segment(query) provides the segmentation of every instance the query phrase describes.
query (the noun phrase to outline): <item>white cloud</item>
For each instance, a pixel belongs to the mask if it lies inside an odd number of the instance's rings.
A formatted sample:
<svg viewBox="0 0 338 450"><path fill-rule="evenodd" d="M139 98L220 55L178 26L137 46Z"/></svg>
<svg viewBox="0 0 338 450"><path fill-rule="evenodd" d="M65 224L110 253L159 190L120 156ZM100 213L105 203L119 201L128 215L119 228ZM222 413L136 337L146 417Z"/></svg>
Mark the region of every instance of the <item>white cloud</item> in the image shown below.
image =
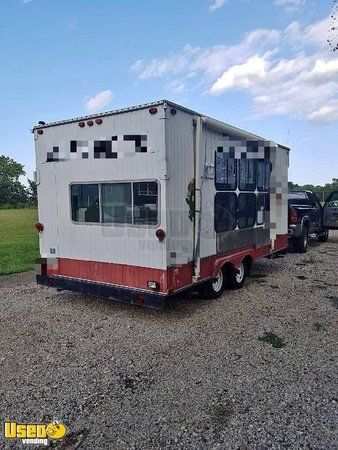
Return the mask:
<svg viewBox="0 0 338 450"><path fill-rule="evenodd" d="M288 41L293 44L297 44L299 47L310 45L314 45L320 47L327 47L327 42L329 31L330 25L329 18L328 17L309 25L303 29L297 21L293 22L286 28L285 32L285 36Z"/></svg>
<svg viewBox="0 0 338 450"><path fill-rule="evenodd" d="M338 122L338 101L337 99L335 100L331 100L328 104L321 107L317 110L310 114L309 119L311 121L317 123L323 123Z"/></svg>
<svg viewBox="0 0 338 450"><path fill-rule="evenodd" d="M225 4L226 0L214 0L213 4L211 6L210 4L209 11L212 12L213 12L220 8Z"/></svg>
<svg viewBox="0 0 338 450"><path fill-rule="evenodd" d="M113 97L113 93L109 90L106 90L99 93L93 97L88 100L85 104L86 111L89 113L93 113L103 109L106 106L111 103L111 101Z"/></svg>
<svg viewBox="0 0 338 450"><path fill-rule="evenodd" d="M267 61L258 56L253 56L244 63L239 65L235 65L225 72L223 74L211 87L210 93L215 94L219 94L227 90L234 89L248 89L258 83L259 79L263 79L266 75L266 69Z"/></svg>
<svg viewBox="0 0 338 450"><path fill-rule="evenodd" d="M300 6L300 5L305 4L306 0L274 0L274 3L275 5L284 7L286 11L292 13L298 10Z"/></svg>
<svg viewBox="0 0 338 450"><path fill-rule="evenodd" d="M22 0L23 3L26 4L30 3L32 0Z"/></svg>
<svg viewBox="0 0 338 450"><path fill-rule="evenodd" d="M207 95L226 95L228 91L236 90L246 93L252 98L252 110L255 115L262 116L270 114L285 114L319 123L331 122L336 119L338 105L338 56L329 50L328 45L323 48L323 32L329 28L329 17L304 27L299 22L294 22L283 31L257 29L248 34L236 45L218 45L207 48L194 47L187 45L179 53L148 61L140 60L135 63L132 68L139 78L143 80L156 77L164 80L165 87L173 92L183 92L187 90L198 90Z"/></svg>
<svg viewBox="0 0 338 450"><path fill-rule="evenodd" d="M250 57L254 51L260 51L264 52L270 46L278 41L280 34L277 30L273 30L257 29L247 35L239 44L230 46L218 45L204 49L187 45L177 54L171 54L164 58L158 58L148 61L138 60L131 66L131 70L135 72L140 80L145 80L151 78L169 76L184 73L190 74L201 71L211 78L218 77L229 67L233 64L242 63L245 59Z"/></svg>

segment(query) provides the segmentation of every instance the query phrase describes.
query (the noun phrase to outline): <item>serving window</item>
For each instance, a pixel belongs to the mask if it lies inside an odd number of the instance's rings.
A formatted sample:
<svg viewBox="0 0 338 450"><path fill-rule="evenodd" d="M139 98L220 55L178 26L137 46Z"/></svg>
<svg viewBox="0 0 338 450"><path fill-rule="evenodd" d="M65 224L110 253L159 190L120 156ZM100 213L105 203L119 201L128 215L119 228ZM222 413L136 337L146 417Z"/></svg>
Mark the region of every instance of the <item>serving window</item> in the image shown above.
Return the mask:
<svg viewBox="0 0 338 450"><path fill-rule="evenodd" d="M77 184L71 186L71 198L72 220L76 222L100 222L99 197L99 184Z"/></svg>
<svg viewBox="0 0 338 450"><path fill-rule="evenodd" d="M239 189L245 191L254 191L256 188L256 160L252 159L239 159Z"/></svg>
<svg viewBox="0 0 338 450"><path fill-rule="evenodd" d="M245 228L254 227L256 220L256 195L253 193L240 193L238 199L238 226L241 230L241 228Z"/></svg>
<svg viewBox="0 0 338 450"><path fill-rule="evenodd" d="M220 192L215 195L215 232L222 232L236 229L237 221L237 197L235 193L230 193Z"/></svg>
<svg viewBox="0 0 338 450"><path fill-rule="evenodd" d="M257 225L261 225L265 223L265 220L266 214L270 209L270 201L269 194L267 194L261 193L257 195Z"/></svg>
<svg viewBox="0 0 338 450"><path fill-rule="evenodd" d="M271 166L271 162L263 160L257 160L256 172L257 176L257 187L258 191L266 191L269 189L270 185Z"/></svg>
<svg viewBox="0 0 338 450"><path fill-rule="evenodd" d="M222 153L216 152L215 161L215 180L216 190L235 190L237 186L237 160L233 158L228 158L226 154Z"/></svg>
<svg viewBox="0 0 338 450"><path fill-rule="evenodd" d="M141 182L125 182L90 184L77 184L71 185L71 202L72 218L73 222L94 223L135 224L138 225L156 225L158 222L158 183L155 181L143 181Z"/></svg>

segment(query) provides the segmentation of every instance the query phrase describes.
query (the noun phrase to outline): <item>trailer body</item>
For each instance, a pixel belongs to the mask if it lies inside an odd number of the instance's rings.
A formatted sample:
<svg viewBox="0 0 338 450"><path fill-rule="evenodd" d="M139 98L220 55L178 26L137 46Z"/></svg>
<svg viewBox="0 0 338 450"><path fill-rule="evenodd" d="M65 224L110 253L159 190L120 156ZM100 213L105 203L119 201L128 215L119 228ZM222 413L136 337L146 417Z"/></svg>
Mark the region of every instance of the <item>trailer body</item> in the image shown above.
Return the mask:
<svg viewBox="0 0 338 450"><path fill-rule="evenodd" d="M162 308L166 297L215 277L224 264L238 265L244 258L256 259L285 249L287 245L287 192L288 148L207 117L166 100L156 102L101 114L47 124L40 124L33 129L35 139L39 213L40 235L41 272L37 277L38 283L65 289L105 296L122 301L143 304L156 308Z"/></svg>

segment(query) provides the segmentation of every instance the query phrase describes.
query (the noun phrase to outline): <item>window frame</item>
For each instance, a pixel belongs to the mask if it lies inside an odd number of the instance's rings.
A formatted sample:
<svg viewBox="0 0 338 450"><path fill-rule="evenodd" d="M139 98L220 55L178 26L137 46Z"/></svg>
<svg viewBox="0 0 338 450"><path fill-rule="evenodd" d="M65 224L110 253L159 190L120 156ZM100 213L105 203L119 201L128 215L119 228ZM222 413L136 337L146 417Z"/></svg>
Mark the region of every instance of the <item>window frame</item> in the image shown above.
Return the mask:
<svg viewBox="0 0 338 450"><path fill-rule="evenodd" d="M253 229L257 224L257 195L253 192L240 192L238 196L237 205L237 221L238 229L240 230L249 229ZM254 216L254 220L253 224L249 226L241 227L239 223L240 219L240 213L239 215L240 209L240 196L242 195L249 196L253 196L255 200L255 207L254 212L255 210Z"/></svg>
<svg viewBox="0 0 338 450"><path fill-rule="evenodd" d="M134 179L132 180L129 179L125 180L117 180L111 181L107 180L101 181L81 181L71 182L69 185L69 197L70 215L71 223L75 225L88 225L117 227L140 228L149 228L154 229L158 228L161 224L161 186L160 182L156 179ZM102 186L104 184L114 184L129 183L131 184L132 198L132 216L134 219L134 210L133 183L141 183L143 182L156 182L157 186L157 223L149 225L145 224L136 223L125 223L103 222ZM83 185L83 184L87 185L90 184L99 185L99 202L100 222L79 222L73 220L72 209L72 201L71 190L72 186L77 185Z"/></svg>
<svg viewBox="0 0 338 450"><path fill-rule="evenodd" d="M231 191L232 192L224 191L217 191L214 197L214 230L216 234L229 232L232 231L236 230L236 229L238 225L238 197L236 193L237 192ZM216 200L217 196L219 197L225 195L230 195L235 197L235 226L232 228L220 231L217 230L216 226L217 222L216 211Z"/></svg>
<svg viewBox="0 0 338 450"><path fill-rule="evenodd" d="M252 158L240 158L238 161L237 185L240 192L243 192L254 193L257 188L257 160ZM253 169L254 181L253 185L254 187L250 189L246 188L241 188L241 163L244 162L252 162L253 164Z"/></svg>
<svg viewBox="0 0 338 450"><path fill-rule="evenodd" d="M266 214L270 212L270 194L267 192L258 192L257 196L256 197L256 226L258 227L265 226ZM259 197L263 197L264 199L263 219L263 222L258 222L258 201ZM268 209L266 208L269 203L269 207Z"/></svg>
<svg viewBox="0 0 338 450"><path fill-rule="evenodd" d="M269 192L271 183L272 164L271 161L264 159L257 159L256 162L256 168L255 166L256 174L256 186L258 193L262 193ZM269 170L268 184L267 188L262 188L258 186L258 172L259 163L263 163L264 165L264 178L266 175L266 169L268 166Z"/></svg>
<svg viewBox="0 0 338 450"><path fill-rule="evenodd" d="M70 209L70 212L71 222L75 224L88 224L99 225L101 222L101 209L100 205L101 197L101 190L100 183L96 182L79 182L74 183L71 183L69 186ZM96 185L98 186L98 190L99 210L99 221L95 222L85 222L75 221L73 218L72 197L72 186L76 186L77 185Z"/></svg>
<svg viewBox="0 0 338 450"><path fill-rule="evenodd" d="M214 185L217 192L224 192L228 191L235 192L237 189L239 185L239 159L237 158L225 158L228 160L233 160L235 165L235 175L236 173L235 180L235 187L233 188L224 187L220 188L220 183L217 183L217 168L216 162L218 153L219 154L224 154L220 152L215 151L214 164L214 169L215 167L214 176Z"/></svg>

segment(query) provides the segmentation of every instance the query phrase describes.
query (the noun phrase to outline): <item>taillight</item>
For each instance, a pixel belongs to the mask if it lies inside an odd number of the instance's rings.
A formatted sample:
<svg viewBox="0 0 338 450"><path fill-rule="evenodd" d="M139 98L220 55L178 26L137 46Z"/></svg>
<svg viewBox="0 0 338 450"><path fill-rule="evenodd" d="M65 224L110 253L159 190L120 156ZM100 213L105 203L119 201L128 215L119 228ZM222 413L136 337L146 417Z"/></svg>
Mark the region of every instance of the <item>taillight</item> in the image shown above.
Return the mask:
<svg viewBox="0 0 338 450"><path fill-rule="evenodd" d="M164 240L165 236L165 231L162 229L157 229L155 235L156 233L156 236L159 240L161 242Z"/></svg>
<svg viewBox="0 0 338 450"><path fill-rule="evenodd" d="M296 223L298 220L298 216L297 211L293 208L291 206L290 215L290 223Z"/></svg>
<svg viewBox="0 0 338 450"><path fill-rule="evenodd" d="M43 224L39 222L38 221L35 225L35 228L38 230L36 231L42 232L44 228Z"/></svg>

